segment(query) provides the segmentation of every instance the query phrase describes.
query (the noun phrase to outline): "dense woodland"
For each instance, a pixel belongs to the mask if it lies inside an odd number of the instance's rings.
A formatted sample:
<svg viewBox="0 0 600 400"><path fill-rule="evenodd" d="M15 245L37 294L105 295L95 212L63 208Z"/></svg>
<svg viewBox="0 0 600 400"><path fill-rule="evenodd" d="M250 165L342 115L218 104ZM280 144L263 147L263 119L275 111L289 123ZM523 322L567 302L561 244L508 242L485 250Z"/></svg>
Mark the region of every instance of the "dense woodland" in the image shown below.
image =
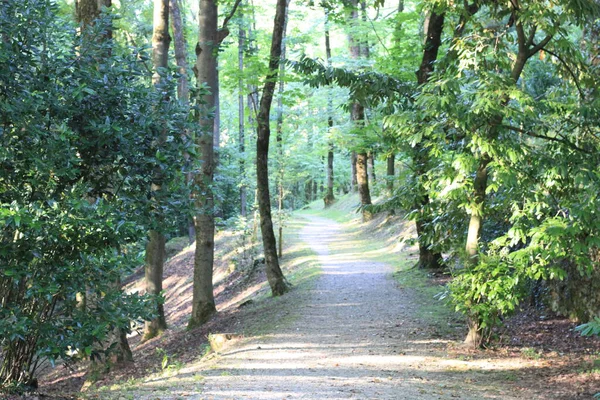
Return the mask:
<svg viewBox="0 0 600 400"><path fill-rule="evenodd" d="M358 211L365 221L380 213L400 213L415 223L419 253L418 268L449 271L454 277L441 297L466 316L465 343L476 348L488 342L490 330L531 297L578 321L583 334L600 334L600 157L600 3L594 0L333 0L329 1L203 0L0 0L0 389L19 392L34 384L41 364L88 359L96 363L132 359L126 336L142 322L145 340L168 330L164 317L162 279L166 240L183 235L196 242L193 304L188 329L200 327L214 315L213 276L215 226L244 230L259 221L268 283L275 297L291 290L279 264L281 233L290 212L320 198L327 207L343 194L355 191L361 196ZM127 293L121 283L142 264L145 271L146 293Z"/></svg>

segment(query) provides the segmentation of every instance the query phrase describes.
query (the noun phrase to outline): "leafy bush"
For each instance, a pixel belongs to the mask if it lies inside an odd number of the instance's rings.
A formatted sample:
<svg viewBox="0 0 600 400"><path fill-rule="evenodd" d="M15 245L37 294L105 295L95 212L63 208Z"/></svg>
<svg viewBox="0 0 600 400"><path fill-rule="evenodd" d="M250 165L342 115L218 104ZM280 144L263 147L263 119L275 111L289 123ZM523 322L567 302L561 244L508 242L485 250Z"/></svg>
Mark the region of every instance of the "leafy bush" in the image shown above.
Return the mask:
<svg viewBox="0 0 600 400"><path fill-rule="evenodd" d="M106 38L107 21L100 21L81 36L57 15L57 6L49 0L5 0L0 13L0 389L29 384L41 362L85 356L94 358L111 351L109 339L115 330L129 331L131 319L150 318L148 302L154 299L123 293L118 282L123 275L142 262L140 243L157 212L163 212L178 201L169 195L181 174L175 161L180 151L177 136L169 136L164 144L158 138L165 122L159 118L167 105L150 85L142 54L134 54ZM156 171L160 171L163 190L151 192L151 177L157 176ZM177 110L172 110L169 128L177 131Z"/></svg>

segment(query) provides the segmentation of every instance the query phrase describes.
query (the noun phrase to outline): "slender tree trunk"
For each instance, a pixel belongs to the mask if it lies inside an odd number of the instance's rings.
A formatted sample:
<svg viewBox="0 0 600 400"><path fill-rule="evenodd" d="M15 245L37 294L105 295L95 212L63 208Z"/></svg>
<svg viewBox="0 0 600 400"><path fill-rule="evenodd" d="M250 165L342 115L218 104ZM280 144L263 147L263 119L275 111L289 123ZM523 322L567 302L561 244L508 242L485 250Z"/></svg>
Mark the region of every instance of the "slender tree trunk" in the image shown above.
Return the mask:
<svg viewBox="0 0 600 400"><path fill-rule="evenodd" d="M200 0L198 18L199 23L198 42L196 48L196 61L195 70L199 87L205 84L208 88L208 92L204 91L200 94L199 103L199 119L200 131L197 138L197 145L201 155L201 164L200 171L195 177L195 182L198 189L196 196L196 245L194 263L194 282L192 306L192 313L188 326L188 330L206 323L216 312L213 290L214 240L215 223L214 218L214 196L212 188L214 178L215 158L214 148L219 128L217 115L218 111L218 100L219 93L217 63L218 48L222 39L217 26L218 16L216 0Z"/></svg>
<svg viewBox="0 0 600 400"><path fill-rule="evenodd" d="M284 79L285 71L285 65L282 61L279 66L280 72L278 94L277 117L276 135L278 163L278 170L276 184L278 195L278 255L281 259L283 255L283 212L284 190L285 165L283 147L283 97L285 85ZM285 40L287 27L287 5L286 9L281 50L281 60L285 59L286 55L286 44ZM286 0L288 6L290 0Z"/></svg>
<svg viewBox="0 0 600 400"><path fill-rule="evenodd" d="M357 160L357 153L353 150L350 155L351 171L351 191L355 193L358 189L357 172L356 164Z"/></svg>
<svg viewBox="0 0 600 400"><path fill-rule="evenodd" d="M371 204L367 167L367 154L366 149L357 152L356 165L356 176L359 195L362 207L363 221L369 221L373 215L364 208ZM368 57L369 50L367 45L353 32L348 35L349 41L350 54L352 59L357 60L363 57ZM365 114L363 105L355 101L351 106L351 119L356 127L362 128L364 125ZM349 17L351 27L355 25L359 18L359 4L357 0L352 0L349 2L348 19ZM361 3L361 7L365 5Z"/></svg>
<svg viewBox="0 0 600 400"><path fill-rule="evenodd" d="M149 233L149 239L146 248L145 271L146 292L153 295L157 296L161 294L162 290L163 273L164 263L166 257L165 244L165 236L158 231L152 230ZM143 340L148 340L158 335L163 331L167 329L167 325L163 305L158 301L156 311L157 317L150 321L146 321L143 336Z"/></svg>
<svg viewBox="0 0 600 400"><path fill-rule="evenodd" d="M257 122L258 126L257 135L257 185L262 237L266 263L267 277L273 296L284 295L289 289L280 267L278 258L271 214L271 206L269 189L268 160L270 129L269 123L270 119L270 111L281 58L283 36L288 0L278 0L276 10L269 62L269 70L262 94Z"/></svg>
<svg viewBox="0 0 600 400"><path fill-rule="evenodd" d="M169 0L154 0L154 11L153 22L154 30L152 39L154 72L153 77L153 84L160 88L161 80L160 70L168 68L168 51L171 39L168 32L169 20ZM164 263L166 256L165 243L166 241L163 233L157 230L151 230L149 233L149 239L146 248L146 260L145 267L146 289L147 293L157 296L162 292L162 286ZM157 303L157 317L151 321L147 321L145 324L143 339L146 340L154 337L167 328L163 305ZM152 187L152 191L158 191L162 185L158 172ZM160 134L159 143L163 143L166 138L165 127Z"/></svg>
<svg viewBox="0 0 600 400"><path fill-rule="evenodd" d="M327 166L327 191L324 200L325 207L329 207L335 202L334 189L334 146L333 142L330 138L328 143ZM327 7L325 7L325 45L326 51L327 67L331 67L331 51L329 25L329 11ZM331 131L333 127L333 104L331 92L328 91L327 107L328 119L328 134L331 135Z"/></svg>
<svg viewBox="0 0 600 400"><path fill-rule="evenodd" d="M93 25L94 21L99 17L103 7L111 7L113 1L109 0L76 0L75 6L76 10L76 20L82 27L84 29L88 26ZM112 30L108 33L109 37L112 37Z"/></svg>
<svg viewBox="0 0 600 400"><path fill-rule="evenodd" d="M243 27L243 21L241 21L239 26L238 43L238 68L239 72L238 87L238 108L239 130L239 143L240 163L239 170L242 183L240 187L240 216L247 217L247 188L245 180L246 176L245 169L245 129L244 106L244 81L243 77L244 65L244 48L246 39Z"/></svg>
<svg viewBox="0 0 600 400"><path fill-rule="evenodd" d="M366 154L368 155L369 171L369 178L370 182L374 185L376 181L375 160L375 155L373 151L370 151Z"/></svg>
<svg viewBox="0 0 600 400"><path fill-rule="evenodd" d="M361 201L362 206L369 205L371 204L370 193L368 189L367 161L367 152L362 152L357 154L357 160L356 164L357 172L358 190ZM371 220L373 216L372 213L366 210L363 210L362 214L364 222Z"/></svg>
<svg viewBox="0 0 600 400"><path fill-rule="evenodd" d="M475 266L479 261L478 253L479 249L479 242L484 220L488 174L488 166L493 160L489 154L485 152L480 157L478 166L473 183L473 200L469 208L471 214L469 222L469 227L467 241L465 249L468 258L467 262L467 266ZM535 54L543 46L537 47L533 44L533 40L529 41L526 36L522 21L518 20L514 23L517 34L518 49L510 76L514 84L516 85L529 58ZM465 344L471 347L480 347L483 341L483 334L478 314L475 313L469 317L468 324L469 331L465 340ZM489 122L489 139L494 139L498 136L498 132L504 117L500 115ZM502 102L505 107L508 103L510 99L506 95ZM549 35L544 41L548 42L552 38Z"/></svg>
<svg viewBox="0 0 600 400"><path fill-rule="evenodd" d="M189 66L187 58L187 41L185 37L183 22L180 6L180 0L170 0L169 7L174 43L174 51L177 68L179 75L178 79L177 92L179 102L183 104L186 109L189 113L189 87L188 70ZM189 153L186 150L183 155L185 161L186 175L186 182L190 185L192 178ZM189 242L193 243L195 239L195 227L193 218L191 216L188 221L188 232ZM182 135L185 143L190 144L193 142L194 138L190 136L190 132L184 131Z"/></svg>
<svg viewBox="0 0 600 400"><path fill-rule="evenodd" d="M431 219L427 212L427 207L430 200L429 196L425 193L424 182L429 166L429 157L426 149L419 143L414 148L413 164L415 164L418 185L417 191L422 193L417 198L415 207L419 212L415 222L417 230L419 249L419 260L418 264L419 268L435 269L439 269L443 267L443 259L441 253L433 251L430 247L430 235L432 223ZM441 37L444 25L445 15L431 12L426 19L425 28L425 40L423 54L421 64L419 69L416 73L419 85L425 84L429 79L434 67L434 63L437 59L439 48L441 45Z"/></svg>
<svg viewBox="0 0 600 400"><path fill-rule="evenodd" d="M248 96L247 100L249 111L248 121L254 132L256 129L256 119L258 115L259 103L259 95L257 86L252 84L248 84ZM251 54L256 54L258 50L256 43L255 35L256 29L256 18L255 9L252 1L252 19L248 26L248 49Z"/></svg>
<svg viewBox="0 0 600 400"><path fill-rule="evenodd" d="M332 142L329 142L329 146L327 158L327 192L324 199L325 207L329 207L335 202L334 189L334 147ZM330 128L333 123L331 116L329 119Z"/></svg>
<svg viewBox="0 0 600 400"><path fill-rule="evenodd" d="M394 188L395 166L395 154L391 154L386 157L387 168L386 174L387 176L387 180L386 185L387 189L390 194L393 192Z"/></svg>

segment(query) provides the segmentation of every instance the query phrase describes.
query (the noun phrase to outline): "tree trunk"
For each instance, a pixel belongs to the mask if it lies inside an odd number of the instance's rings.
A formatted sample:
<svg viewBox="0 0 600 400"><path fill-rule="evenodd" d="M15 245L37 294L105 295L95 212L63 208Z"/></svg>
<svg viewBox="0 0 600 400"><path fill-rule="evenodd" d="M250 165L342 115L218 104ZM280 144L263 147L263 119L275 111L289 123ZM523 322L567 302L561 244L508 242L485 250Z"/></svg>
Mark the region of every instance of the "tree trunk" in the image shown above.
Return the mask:
<svg viewBox="0 0 600 400"><path fill-rule="evenodd" d="M428 195L424 191L424 181L428 170L429 158L427 151L420 143L415 146L413 160L419 185L417 191L422 194L417 197L415 208L419 211L415 222L417 229L419 249L419 259L418 264L419 268L438 269L443 267L443 259L441 254L430 249L430 237L429 233L432 225L431 220L426 210L430 200ZM438 14L432 11L427 17L424 29L425 31L425 41L421 65L416 73L419 86L427 83L432 72L438 55L445 18L444 14Z"/></svg>
<svg viewBox="0 0 600 400"><path fill-rule="evenodd" d="M263 89L257 121L257 179L258 199L261 222L261 229L266 265L267 278L273 295L278 296L284 294L289 289L280 267L278 258L271 214L271 206L269 188L268 158L270 131L269 123L271 106L281 58L283 36L288 0L278 0L277 2L269 61L269 71Z"/></svg>
<svg viewBox="0 0 600 400"><path fill-rule="evenodd" d="M283 255L283 215L284 187L285 167L283 145L283 97L285 85L284 79L285 71L285 65L282 61L279 66L280 72L278 92L277 117L276 135L277 151L278 160L277 161L278 167L276 184L278 195L278 255L281 259ZM281 55L281 59L284 60L286 56L286 45L285 40L288 20L287 15L288 6L286 9L282 36ZM286 0L288 5L290 0Z"/></svg>
<svg viewBox="0 0 600 400"><path fill-rule="evenodd" d="M111 0L76 0L75 6L76 10L76 19L83 29L89 25L93 25L94 21L99 17L103 7L111 7L112 3ZM111 36L112 32L109 35Z"/></svg>
<svg viewBox="0 0 600 400"><path fill-rule="evenodd" d="M484 218L484 211L486 200L486 196L488 173L487 169L489 165L493 160L489 154L484 152L479 159L479 164L475 176L473 184L473 201L470 206L471 217L470 217L467 241L465 249L467 256L467 266L475 266L478 262L479 239L482 229ZM516 85L529 58L535 54L542 47L534 44L526 38L526 35L521 21L516 21L515 28L517 35L518 51L516 55L514 63L512 67L510 76L514 84ZM478 314L474 314L469 317L468 325L469 331L465 340L465 344L472 347L479 347L483 340L483 334ZM494 139L497 137L499 128L503 120L503 116L501 115L489 121L489 126L488 139ZM510 99L506 95L502 102L505 107L508 103ZM546 43L553 37L549 36L545 39Z"/></svg>
<svg viewBox="0 0 600 400"><path fill-rule="evenodd" d="M357 180L359 196L363 207L371 204L371 200L369 191L368 186L367 163L367 156L366 152L362 152L357 154L357 160L356 164L357 174ZM363 221L367 221L371 220L373 216L370 212L363 209L362 215L363 217Z"/></svg>
<svg viewBox="0 0 600 400"><path fill-rule="evenodd" d="M389 154L386 160L387 164L387 169L386 173L387 177L386 185L387 189L390 194L393 193L394 188L395 166L395 154Z"/></svg>
<svg viewBox="0 0 600 400"><path fill-rule="evenodd" d="M164 261L166 257L165 244L165 236L157 231L151 230L149 233L149 239L146 248L145 273L146 293L158 296L162 293ZM157 317L150 321L146 321L143 336L143 340L147 340L157 336L163 331L167 329L166 318L165 320L164 309L162 302L157 302L157 307L156 311Z"/></svg>
<svg viewBox="0 0 600 400"><path fill-rule="evenodd" d="M367 151L357 152L356 159L356 177L360 201L363 208L362 213L363 221L367 221L371 220L373 216L372 213L366 210L365 206L372 205L370 193L367 167L368 161ZM358 103L354 103L352 106L352 112L351 116L353 121L356 125L361 126L364 122L364 108Z"/></svg>
<svg viewBox="0 0 600 400"><path fill-rule="evenodd" d="M364 207L371 204L369 185L367 171L367 156L366 149L359 151L356 157L356 178L361 205L363 209L362 213L364 222L372 219L372 214L364 209ZM366 45L354 34L348 34L350 54L352 59L357 60L363 56L368 57L368 45ZM361 128L364 127L364 106L357 102L353 102L351 106L351 119L355 127ZM358 10L359 4L357 0L351 0L349 3L348 16L351 26L357 22L359 17Z"/></svg>
<svg viewBox="0 0 600 400"><path fill-rule="evenodd" d="M152 39L154 72L152 77L153 83L160 91L161 77L161 70L168 68L168 51L171 39L168 32L169 20L169 0L154 0L153 27L153 35ZM146 247L146 254L145 273L147 293L158 296L162 290L163 271L166 251L165 246L166 241L163 233L157 230L150 230L149 235L149 240ZM156 318L151 321L146 321L143 338L145 340L154 337L167 328L163 305L157 303ZM159 191L161 185L159 173L157 173L152 186L152 191ZM166 126L160 134L159 143L163 143L166 139ZM164 218L160 215L159 219Z"/></svg>
<svg viewBox="0 0 600 400"><path fill-rule="evenodd" d="M238 108L239 130L239 144L240 164L239 166L240 178L242 182L240 186L240 213L242 217L247 217L247 188L245 180L245 129L244 106L244 82L243 78L244 64L244 48L246 39L245 36L245 31L242 25L243 20L239 23L238 46L238 68L239 72L238 85Z"/></svg>
<svg viewBox="0 0 600 400"><path fill-rule="evenodd" d="M351 190L352 192L356 192L358 188L357 175L357 170L356 166L357 158L357 153L354 151L352 151L350 156L351 166Z"/></svg>
<svg viewBox="0 0 600 400"><path fill-rule="evenodd" d="M206 323L216 312L213 290L214 238L215 223L214 218L214 195L212 189L214 177L215 159L214 148L219 128L218 121L218 97L219 93L217 63L218 48L222 39L217 26L218 16L216 0L200 0L198 16L199 25L198 40L196 51L197 58L195 68L198 86L204 85L208 86L208 91L201 92L199 102L199 121L200 129L197 140L197 145L201 155L201 163L200 172L194 177L198 192L195 193L197 210L196 221L196 245L194 263L194 282L192 306L192 313L188 326L188 330Z"/></svg>
<svg viewBox="0 0 600 400"><path fill-rule="evenodd" d="M334 189L334 152L333 143L330 141L327 159L327 192L324 198L325 207L329 207L335 202ZM330 122L332 125L332 120L330 117Z"/></svg>
<svg viewBox="0 0 600 400"><path fill-rule="evenodd" d="M369 169L368 168L369 174L369 179L372 185L374 185L376 181L375 161L375 157L374 152L371 151L367 153L368 157Z"/></svg>
<svg viewBox="0 0 600 400"><path fill-rule="evenodd" d="M325 207L329 207L335 202L334 189L334 145L330 138L328 143L327 166L327 191L324 200ZM328 22L329 16L329 11L325 6L325 43L327 67L331 67L331 54L330 35ZM327 105L328 119L328 134L331 135L331 131L333 127L333 105L331 93L332 92L328 91L328 101Z"/></svg>
<svg viewBox="0 0 600 400"><path fill-rule="evenodd" d="M174 39L174 51L177 68L179 75L178 79L177 92L179 102L183 104L186 109L189 113L189 87L188 70L189 66L187 58L187 42L184 32L183 21L179 4L179 0L170 0L169 7L172 28ZM192 178L189 153L186 150L183 155L185 161L186 177L186 183L191 184ZM188 235L190 244L194 242L195 238L195 231L194 220L190 217L188 221ZM182 134L184 142L187 144L193 142L194 138L190 137L190 132L184 131Z"/></svg>

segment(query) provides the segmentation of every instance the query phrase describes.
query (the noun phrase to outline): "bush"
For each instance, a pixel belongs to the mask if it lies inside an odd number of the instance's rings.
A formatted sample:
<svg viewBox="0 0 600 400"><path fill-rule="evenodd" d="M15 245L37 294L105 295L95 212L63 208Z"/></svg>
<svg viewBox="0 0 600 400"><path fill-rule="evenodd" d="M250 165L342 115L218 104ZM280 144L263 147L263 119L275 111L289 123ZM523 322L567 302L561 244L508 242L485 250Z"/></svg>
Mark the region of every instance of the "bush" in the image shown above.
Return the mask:
<svg viewBox="0 0 600 400"><path fill-rule="evenodd" d="M164 143L157 139L166 123L158 117L167 105L149 84L149 76L138 55L106 39L107 21L99 22L84 35L79 35L57 16L57 6L49 0L5 0L0 13L0 390L30 384L41 361L85 356L95 358L111 350L107 340L116 329L129 331L131 319L149 318L149 298L123 293L118 282L123 275L142 262L139 246L155 214L166 210L174 200L169 194L181 173L174 161L180 153L176 138L172 136ZM163 192L150 192L151 178L158 175L162 176ZM174 129L178 110L171 110L170 127Z"/></svg>

